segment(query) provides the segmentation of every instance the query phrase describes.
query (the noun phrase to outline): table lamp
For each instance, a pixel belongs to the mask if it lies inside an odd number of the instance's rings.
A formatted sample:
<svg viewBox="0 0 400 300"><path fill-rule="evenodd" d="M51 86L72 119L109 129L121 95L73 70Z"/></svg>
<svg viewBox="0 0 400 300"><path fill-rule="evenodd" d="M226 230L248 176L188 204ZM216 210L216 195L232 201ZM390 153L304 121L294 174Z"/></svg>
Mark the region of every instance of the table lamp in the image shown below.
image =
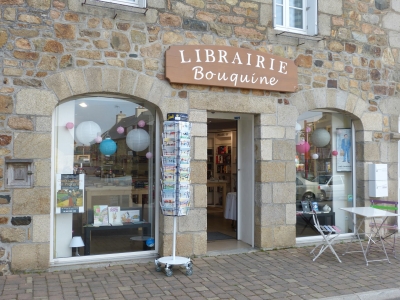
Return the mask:
<svg viewBox="0 0 400 300"><path fill-rule="evenodd" d="M69 245L69 247L73 248L74 246L76 249L76 256L80 256L78 252L78 248L81 247L85 246L84 245L83 241L81 236L74 236L71 240L71 241Z"/></svg>

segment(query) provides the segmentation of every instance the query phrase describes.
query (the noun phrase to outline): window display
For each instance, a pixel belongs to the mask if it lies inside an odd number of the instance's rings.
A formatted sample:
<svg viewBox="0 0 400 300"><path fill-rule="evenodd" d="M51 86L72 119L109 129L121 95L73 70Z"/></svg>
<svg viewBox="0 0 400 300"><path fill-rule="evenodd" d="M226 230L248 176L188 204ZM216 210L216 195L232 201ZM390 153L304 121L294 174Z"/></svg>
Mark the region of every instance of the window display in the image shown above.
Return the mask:
<svg viewBox="0 0 400 300"><path fill-rule="evenodd" d="M296 237L302 237L311 236L319 234L311 222L309 211L312 210L318 213L318 219L322 225L337 225L349 232L353 230L352 226L339 208L352 206L352 156L352 140L351 119L339 113L314 111L304 113L298 118L296 126L296 154L295 158L296 172Z"/></svg>
<svg viewBox="0 0 400 300"><path fill-rule="evenodd" d="M145 246L147 239L154 239L155 221L154 164L155 114L154 110L132 102L112 98L92 97L67 102L58 106L55 111L55 173L56 195L54 195L54 258L70 257L74 255L69 245L73 237L81 237L85 246L76 249L77 253L88 255L136 252L154 249L154 242L152 247Z"/></svg>

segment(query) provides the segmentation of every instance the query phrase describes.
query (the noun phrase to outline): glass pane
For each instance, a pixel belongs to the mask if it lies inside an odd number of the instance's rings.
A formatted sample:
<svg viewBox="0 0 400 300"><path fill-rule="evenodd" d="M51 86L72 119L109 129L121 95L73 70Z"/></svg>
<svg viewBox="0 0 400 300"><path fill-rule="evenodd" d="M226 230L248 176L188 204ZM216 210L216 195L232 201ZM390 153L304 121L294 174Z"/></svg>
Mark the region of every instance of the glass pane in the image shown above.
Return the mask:
<svg viewBox="0 0 400 300"><path fill-rule="evenodd" d="M276 8L275 12L276 14L275 22L277 22L274 24L279 25L283 26L283 6L281 6L277 5Z"/></svg>
<svg viewBox="0 0 400 300"><path fill-rule="evenodd" d="M276 4L280 4L283 5L283 0L276 0Z"/></svg>
<svg viewBox="0 0 400 300"><path fill-rule="evenodd" d="M290 0L289 5L290 7L301 8L303 7L303 0Z"/></svg>
<svg viewBox="0 0 400 300"><path fill-rule="evenodd" d="M80 255L89 255L144 251L153 249L155 207L154 182L154 159L149 153L153 153L155 132L154 119L155 111L131 102L113 98L91 97L64 103L57 107L55 112L56 134L56 164L55 168L56 186L55 225L54 258L76 256L75 247L71 246L72 237L78 238L81 244L76 248Z"/></svg>
<svg viewBox="0 0 400 300"><path fill-rule="evenodd" d="M296 135L296 154L295 158L296 170L296 237L303 237L320 235L314 229L312 217L309 211L313 209L319 210L318 219L322 225L335 225L341 228L346 232L351 232L352 228L346 217L346 213L339 208L352 207L353 203L352 182L352 172L353 168L351 158L348 163L344 149L348 149L349 156L351 153L352 141L351 132L351 120L343 115L335 113L323 112L307 112L299 117ZM333 151L337 149L337 154Z"/></svg>
<svg viewBox="0 0 400 300"><path fill-rule="evenodd" d="M290 13L289 20L289 26L294 28L303 29L303 12L302 10L290 8L289 13Z"/></svg>

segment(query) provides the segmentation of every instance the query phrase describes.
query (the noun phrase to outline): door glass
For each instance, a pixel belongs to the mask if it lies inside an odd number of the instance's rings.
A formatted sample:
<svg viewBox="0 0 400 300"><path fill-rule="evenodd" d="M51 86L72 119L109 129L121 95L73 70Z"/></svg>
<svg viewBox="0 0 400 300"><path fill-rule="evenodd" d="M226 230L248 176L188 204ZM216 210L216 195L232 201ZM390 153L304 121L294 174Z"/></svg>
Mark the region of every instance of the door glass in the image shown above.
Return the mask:
<svg viewBox="0 0 400 300"><path fill-rule="evenodd" d="M352 223L347 221L345 213L339 208L353 206L352 177L353 168L351 160L343 162L345 153L342 149L342 141L345 135L349 140L347 153L351 154L352 139L351 134L351 120L342 114L326 112L306 112L298 118L296 128L296 154L295 158L296 168L296 237L319 235L312 223L312 215L303 209L307 203L308 207L316 208L320 225L337 225L347 232L353 232Z"/></svg>
<svg viewBox="0 0 400 300"><path fill-rule="evenodd" d="M54 258L93 255L154 250L154 218L155 214L154 173L154 143L155 131L154 120L155 110L135 103L114 98L91 97L67 102L58 106L55 111L55 161L54 230Z"/></svg>

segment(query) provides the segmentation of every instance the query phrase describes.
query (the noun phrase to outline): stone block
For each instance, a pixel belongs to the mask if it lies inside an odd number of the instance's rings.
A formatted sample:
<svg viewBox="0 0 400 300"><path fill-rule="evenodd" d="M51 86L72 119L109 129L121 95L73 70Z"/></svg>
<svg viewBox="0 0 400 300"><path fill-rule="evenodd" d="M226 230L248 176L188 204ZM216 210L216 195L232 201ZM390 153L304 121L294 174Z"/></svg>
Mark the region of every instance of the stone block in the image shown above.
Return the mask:
<svg viewBox="0 0 400 300"><path fill-rule="evenodd" d="M33 219L29 216L26 216L22 217L12 217L11 222L12 225L17 226L26 226L31 224L32 220Z"/></svg>
<svg viewBox="0 0 400 300"><path fill-rule="evenodd" d="M296 170L295 166L296 166L294 161L288 161L290 162L286 162L286 181L292 182L290 181L293 181L293 183L296 179Z"/></svg>
<svg viewBox="0 0 400 300"><path fill-rule="evenodd" d="M205 255L207 252L207 232L205 231L203 232L194 234L193 237L194 245L193 254L196 255Z"/></svg>
<svg viewBox="0 0 400 300"><path fill-rule="evenodd" d="M296 221L297 223L296 216L296 204L294 203L290 204L287 204L286 207L286 225L291 225L296 226Z"/></svg>
<svg viewBox="0 0 400 300"><path fill-rule="evenodd" d="M279 227L274 227L273 231L274 237L274 246L277 247L290 247L295 245L296 243L296 237L295 226L277 226Z"/></svg>
<svg viewBox="0 0 400 300"><path fill-rule="evenodd" d="M262 207L261 222L261 226L265 227L269 226L280 225L285 225L286 209L286 205L282 204L264 204Z"/></svg>
<svg viewBox="0 0 400 300"><path fill-rule="evenodd" d="M171 94L171 87L166 81L156 80L155 80L153 85L151 88L148 100L155 104L156 105L160 105L158 104L162 103L163 99Z"/></svg>
<svg viewBox="0 0 400 300"><path fill-rule="evenodd" d="M358 98L353 111L353 114L359 118L361 118L363 113L368 110L368 105L363 99L359 98Z"/></svg>
<svg viewBox="0 0 400 300"><path fill-rule="evenodd" d="M18 117L9 117L7 124L10 128L18 130L33 130L33 123L31 119L30 118Z"/></svg>
<svg viewBox="0 0 400 300"><path fill-rule="evenodd" d="M0 204L9 204L11 200L11 196L7 194L0 194Z"/></svg>
<svg viewBox="0 0 400 300"><path fill-rule="evenodd" d="M0 241L3 243L20 243L25 241L26 239L26 229L24 228L14 228L2 227L2 228L0 232Z"/></svg>
<svg viewBox="0 0 400 300"><path fill-rule="evenodd" d="M37 115L47 115L51 116L54 109L57 103L57 99L55 98L54 94L48 91L35 89L23 89L17 93L16 113L20 114Z"/></svg>
<svg viewBox="0 0 400 300"><path fill-rule="evenodd" d="M263 26L267 26L272 25L273 21L272 5L266 4L261 4L260 7L260 16L264 16L261 18L260 19L260 25Z"/></svg>
<svg viewBox="0 0 400 300"><path fill-rule="evenodd" d="M161 102L159 106L161 110L163 116L164 116L168 115L166 114L172 112L181 113L187 113L188 111L188 102L186 99L174 98L164 98L162 102ZM192 124L192 129L191 133L193 137L195 135L195 131L196 129L194 124Z"/></svg>
<svg viewBox="0 0 400 300"><path fill-rule="evenodd" d="M331 34L331 16L326 14L321 13L318 17L318 34L324 36L330 36Z"/></svg>
<svg viewBox="0 0 400 300"><path fill-rule="evenodd" d="M50 117L36 117L36 132L40 132L41 131L46 132L50 132L52 129L52 118Z"/></svg>
<svg viewBox="0 0 400 300"><path fill-rule="evenodd" d="M73 94L76 95L83 94L88 92L88 87L87 87L85 78L84 73L82 69L74 69L72 70L68 70L64 72L65 75L68 81Z"/></svg>
<svg viewBox="0 0 400 300"><path fill-rule="evenodd" d="M278 125L283 126L291 126L294 128L298 116L298 112L295 106L284 105L282 106L278 106L277 113L277 115Z"/></svg>
<svg viewBox="0 0 400 300"><path fill-rule="evenodd" d="M137 76L138 75L134 72L126 70L121 70L119 86L119 91L124 94L131 95L133 94L133 87L136 82Z"/></svg>
<svg viewBox="0 0 400 300"><path fill-rule="evenodd" d="M271 249L275 246L274 243L274 234L273 227L266 227L256 226L255 229L255 246L264 249Z"/></svg>
<svg viewBox="0 0 400 300"><path fill-rule="evenodd" d="M102 68L102 76L103 82L102 86L104 91L113 92L118 92L119 90L119 73L120 73L118 69L104 68Z"/></svg>
<svg viewBox="0 0 400 300"><path fill-rule="evenodd" d="M190 165L191 169L190 177L191 179L191 183L196 184L206 184L207 180L207 166L206 161L191 161Z"/></svg>
<svg viewBox="0 0 400 300"><path fill-rule="evenodd" d="M51 227L50 219L50 215L37 215L33 216L33 233L32 242L42 243L43 242L49 242L50 240L50 225Z"/></svg>
<svg viewBox="0 0 400 300"><path fill-rule="evenodd" d="M50 160L38 160L40 161L35 161L34 166L34 186L38 187L42 186L46 186L50 187L51 183L51 175L50 177L51 171L50 173L51 168L51 164Z"/></svg>
<svg viewBox="0 0 400 300"><path fill-rule="evenodd" d="M207 137L195 137L191 140L194 140L194 159L197 160L206 160L207 158L207 148L203 146L207 144Z"/></svg>
<svg viewBox="0 0 400 300"><path fill-rule="evenodd" d="M277 124L277 118L276 114L259 114L255 117L259 116L258 120L258 122L256 118L255 121L255 125L269 126L273 126Z"/></svg>
<svg viewBox="0 0 400 300"><path fill-rule="evenodd" d="M190 217L187 217L179 218L178 228L179 232L202 231L206 231L207 229L207 209L205 208L195 208L197 209L192 209L190 212Z"/></svg>
<svg viewBox="0 0 400 300"><path fill-rule="evenodd" d="M270 139L259 139L255 140L255 156L256 160L260 160L267 161L272 160L272 155L273 151L272 144L272 140Z"/></svg>
<svg viewBox="0 0 400 300"><path fill-rule="evenodd" d="M359 99L356 95L350 94L349 93L346 103L346 108L345 106L346 111L347 111L352 113L356 105L358 99Z"/></svg>
<svg viewBox="0 0 400 300"><path fill-rule="evenodd" d="M189 19L185 18L183 21L182 26L182 28L187 30L194 31L198 31L207 32L208 30L207 22L202 21L198 20Z"/></svg>
<svg viewBox="0 0 400 300"><path fill-rule="evenodd" d="M362 151L358 151L356 152L357 156L357 160L369 162L372 161L380 161L381 157L380 154L380 150L379 143L377 142L366 142L366 143L359 145L357 143L357 150L361 147L362 147ZM361 158L360 156L361 153Z"/></svg>
<svg viewBox="0 0 400 300"><path fill-rule="evenodd" d="M296 199L295 200L296 190L296 185L294 181L293 182L277 183L273 183L273 203L285 203L283 204L295 203Z"/></svg>
<svg viewBox="0 0 400 300"><path fill-rule="evenodd" d="M147 100L148 99L150 100L148 96L150 92L155 79L151 77L144 75L139 75L136 86L134 90L134 95L136 96Z"/></svg>
<svg viewBox="0 0 400 300"><path fill-rule="evenodd" d="M207 186L204 184L192 184L191 187L192 187L194 203L194 207L197 208L206 208L207 206Z"/></svg>
<svg viewBox="0 0 400 300"><path fill-rule="evenodd" d="M255 196L254 194L256 206L257 205L261 206L264 204L272 203L273 202L272 189L272 183L263 183L255 182Z"/></svg>
<svg viewBox="0 0 400 300"><path fill-rule="evenodd" d="M303 113L308 111L308 107L307 106L302 92L298 93L293 93L290 98L290 102L296 107L299 115L300 115Z"/></svg>
<svg viewBox="0 0 400 300"><path fill-rule="evenodd" d="M14 216L21 215L25 215L50 214L50 192L49 188L34 188L32 189L15 189L12 204L12 212Z"/></svg>
<svg viewBox="0 0 400 300"><path fill-rule="evenodd" d="M387 29L392 30L396 32L400 32L400 22L398 22L398 19L400 15L397 13L391 12L389 12L382 17L382 25L383 29Z"/></svg>
<svg viewBox="0 0 400 300"><path fill-rule="evenodd" d="M331 15L336 15L341 16L343 13L343 6L342 1L335 1L333 2L329 0L322 0L318 1L318 9L319 13L325 13Z"/></svg>
<svg viewBox="0 0 400 300"><path fill-rule="evenodd" d="M205 123L192 123L192 127L191 132L192 137L207 137L207 124Z"/></svg>
<svg viewBox="0 0 400 300"><path fill-rule="evenodd" d="M37 158L51 158L51 133L16 133L14 141L14 158L30 158L28 159Z"/></svg>
<svg viewBox="0 0 400 300"><path fill-rule="evenodd" d="M102 72L101 68L88 68L90 69L85 69L85 73L88 90L90 92L96 92L101 91L103 90L102 79Z"/></svg>
<svg viewBox="0 0 400 300"><path fill-rule="evenodd" d="M201 110L191 109L189 112L189 121L192 122L206 123L207 121L207 111L205 110Z"/></svg>
<svg viewBox="0 0 400 300"><path fill-rule="evenodd" d="M283 182L286 180L285 177L285 163L283 162L277 162L271 161L273 162L260 162L256 164L256 181L263 182Z"/></svg>
<svg viewBox="0 0 400 300"><path fill-rule="evenodd" d="M256 127L255 131L257 132L258 131L261 139L281 139L285 137L285 129L284 127L274 126L259 126L261 127Z"/></svg>
<svg viewBox="0 0 400 300"><path fill-rule="evenodd" d="M295 154L295 144L294 140L279 140L276 139L272 140L273 160L292 160Z"/></svg>
<svg viewBox="0 0 400 300"><path fill-rule="evenodd" d="M4 205L0 205L0 215L9 215L11 212L11 207L9 206Z"/></svg>
<svg viewBox="0 0 400 300"><path fill-rule="evenodd" d="M17 244L12 247L12 255L11 266L12 270L16 271L43 270L47 269L49 265L50 249L49 243L44 244Z"/></svg>
<svg viewBox="0 0 400 300"><path fill-rule="evenodd" d="M382 115L377 113L364 113L361 118L362 124L363 124L364 130L381 131L382 131L383 127L382 120Z"/></svg>
<svg viewBox="0 0 400 300"><path fill-rule="evenodd" d="M45 83L50 90L51 90L55 93L58 98L58 100L62 100L72 96L72 93L65 77L63 73L60 73L52 75L45 79Z"/></svg>

